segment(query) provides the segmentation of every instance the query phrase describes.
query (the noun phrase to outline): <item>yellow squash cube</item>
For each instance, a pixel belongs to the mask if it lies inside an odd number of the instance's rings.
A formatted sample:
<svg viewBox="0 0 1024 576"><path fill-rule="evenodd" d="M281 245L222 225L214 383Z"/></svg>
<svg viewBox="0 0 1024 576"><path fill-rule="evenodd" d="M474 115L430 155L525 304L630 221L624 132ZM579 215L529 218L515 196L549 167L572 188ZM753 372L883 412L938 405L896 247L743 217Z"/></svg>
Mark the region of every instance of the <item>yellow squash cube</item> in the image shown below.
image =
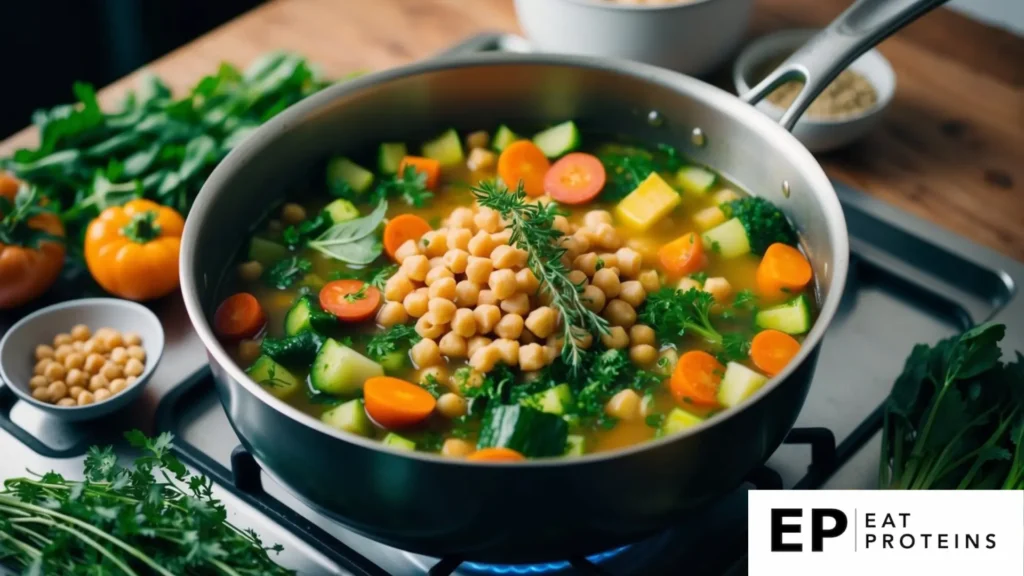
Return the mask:
<svg viewBox="0 0 1024 576"><path fill-rule="evenodd" d="M659 220L667 215L678 206L681 200L680 195L656 173L652 173L632 192L626 197L620 201L615 210L617 218L629 227L638 231L646 231Z"/></svg>

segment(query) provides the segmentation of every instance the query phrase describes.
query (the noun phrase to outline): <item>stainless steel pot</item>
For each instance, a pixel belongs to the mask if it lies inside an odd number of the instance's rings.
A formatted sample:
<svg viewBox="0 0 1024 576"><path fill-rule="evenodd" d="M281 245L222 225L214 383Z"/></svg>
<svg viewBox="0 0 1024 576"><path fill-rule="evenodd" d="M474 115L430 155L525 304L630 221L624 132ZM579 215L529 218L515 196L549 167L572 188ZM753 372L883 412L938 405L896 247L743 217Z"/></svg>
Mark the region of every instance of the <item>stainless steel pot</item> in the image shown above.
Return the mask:
<svg viewBox="0 0 1024 576"><path fill-rule="evenodd" d="M188 313L207 349L220 396L237 434L265 471L313 508L371 538L410 551L485 561L528 562L592 553L633 541L675 523L692 507L732 490L777 448L793 424L805 398L822 336L838 307L848 266L848 239L842 211L827 176L794 137L748 104L794 76L805 77L808 85L781 123L788 129L815 95L857 54L942 0L861 0L809 45L815 52L799 51L743 100L693 78L640 64L555 55L494 55L434 60L375 74L330 88L292 107L259 130L222 162L203 188L188 219L182 242L181 282ZM614 452L569 459L531 461L515 464L460 462L428 454L394 452L373 441L334 430L269 395L245 375L214 336L209 321L221 295L217 287L256 223L328 155L392 140L416 141L449 126L470 130L503 122L513 125L555 122L575 118L583 129L629 134L646 141L675 143L686 154L778 204L797 225L815 271L822 310L797 359L742 406L719 415L685 433Z"/></svg>

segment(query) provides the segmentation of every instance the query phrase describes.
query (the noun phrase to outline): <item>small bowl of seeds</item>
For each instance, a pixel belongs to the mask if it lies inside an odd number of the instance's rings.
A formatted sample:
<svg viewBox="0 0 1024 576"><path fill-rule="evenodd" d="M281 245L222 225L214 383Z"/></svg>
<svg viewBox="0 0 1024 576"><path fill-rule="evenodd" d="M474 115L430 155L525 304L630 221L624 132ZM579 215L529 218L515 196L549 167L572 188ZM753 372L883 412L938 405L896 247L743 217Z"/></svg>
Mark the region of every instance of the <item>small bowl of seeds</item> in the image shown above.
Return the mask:
<svg viewBox="0 0 1024 576"><path fill-rule="evenodd" d="M24 401L64 420L81 421L103 417L131 403L142 391L145 384L158 365L164 346L164 334L158 318L145 306L125 300L98 298L74 300L46 307L25 317L13 326L0 341L0 379Z"/></svg>
<svg viewBox="0 0 1024 576"><path fill-rule="evenodd" d="M895 75L889 62L877 50L872 49L857 59L823 90L794 126L793 133L811 152L823 152L839 148L861 138L877 125L895 93ZM733 67L733 78L738 95L744 94L800 47L816 34L817 30L787 30L764 36L754 41L741 52ZM757 108L778 121L800 92L803 83L796 81L782 85L757 104Z"/></svg>

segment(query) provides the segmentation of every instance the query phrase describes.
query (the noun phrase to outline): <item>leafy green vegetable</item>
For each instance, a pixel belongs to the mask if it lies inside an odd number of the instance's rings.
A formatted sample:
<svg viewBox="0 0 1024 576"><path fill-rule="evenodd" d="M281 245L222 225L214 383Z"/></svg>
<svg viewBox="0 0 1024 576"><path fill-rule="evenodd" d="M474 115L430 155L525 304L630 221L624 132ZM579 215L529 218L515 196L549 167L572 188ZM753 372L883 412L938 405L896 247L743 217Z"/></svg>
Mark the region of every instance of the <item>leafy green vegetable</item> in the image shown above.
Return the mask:
<svg viewBox="0 0 1024 576"><path fill-rule="evenodd" d="M434 195L426 189L427 174L416 170L414 166L406 166L404 172L393 177L384 177L373 192L374 196L379 199L399 198L411 207L421 208L427 206Z"/></svg>
<svg viewBox="0 0 1024 576"><path fill-rule="evenodd" d="M282 290L289 288L312 270L312 263L307 259L296 256L292 256L277 262L263 273L263 279L269 285Z"/></svg>
<svg viewBox="0 0 1024 576"><path fill-rule="evenodd" d="M382 243L375 233L383 220L387 209L387 201L380 201L372 212L366 216L332 225L320 234L316 239L309 242L308 246L330 257L350 264L363 265L371 263L379 257L383 249Z"/></svg>
<svg viewBox="0 0 1024 576"><path fill-rule="evenodd" d="M313 360L323 341L322 337L314 331L308 330L295 335L281 338L265 337L261 343L261 353L286 366L309 365Z"/></svg>
<svg viewBox="0 0 1024 576"><path fill-rule="evenodd" d="M653 152L644 148L618 145L608 146L598 152L598 157L604 166L607 174L607 182L601 194L602 199L609 202L617 202L629 194L652 173L674 171L680 167L681 161L678 151L673 147L662 144Z"/></svg>
<svg viewBox="0 0 1024 576"><path fill-rule="evenodd" d="M90 447L84 463L85 481L73 481L53 472L36 477L9 478L0 492L0 565L20 568L24 574L100 575L115 574L129 576L148 574L171 576L187 574L218 574L228 576L247 574L276 575L292 574L272 561L268 552L281 552L280 545L266 547L255 532L230 525L224 505L213 497L212 481L204 476L191 474L171 452L172 436L167 432L151 440L136 430L125 435L131 444L144 452L130 468L120 466L111 447Z"/></svg>
<svg viewBox="0 0 1024 576"><path fill-rule="evenodd" d="M446 387L439 382L433 374L427 374L425 382L420 385L425 389L436 399L446 392Z"/></svg>
<svg viewBox="0 0 1024 576"><path fill-rule="evenodd" d="M638 368L630 359L624 350L609 349L598 353L591 353L586 363L587 371L584 378L576 381L575 405L570 409L571 413L584 418L601 417L606 403L617 393L625 389L631 389L642 395L660 386L663 380L663 376Z"/></svg>
<svg viewBox="0 0 1024 576"><path fill-rule="evenodd" d="M282 240L289 249L296 250L305 246L307 242L321 234L331 226L332 223L328 214L321 212L315 216L302 221L297 224L286 227L282 233Z"/></svg>
<svg viewBox="0 0 1024 576"><path fill-rule="evenodd" d="M879 481L881 487L898 489L1024 489L1024 357L1018 351L1015 362L1002 363L999 344L1005 333L1004 325L987 323L932 346L921 344L914 347L893 387L885 406Z"/></svg>
<svg viewBox="0 0 1024 576"><path fill-rule="evenodd" d="M795 230L782 212L773 204L764 198L751 196L738 199L720 206L724 213L730 218L734 217L739 219L747 233L752 252L762 256L770 245L777 242L797 246L797 235Z"/></svg>
<svg viewBox="0 0 1024 576"><path fill-rule="evenodd" d="M379 290L383 290L387 281L400 267L396 264L391 264L381 267L375 267L352 270L351 269L333 271L330 275L331 280L348 279L357 279L363 281Z"/></svg>
<svg viewBox="0 0 1024 576"><path fill-rule="evenodd" d="M50 212L40 203L36 187L22 186L16 194L13 203L6 197L0 197L0 245L17 245L35 249L39 247L39 243L46 241L63 242L63 238L55 236L37 228L28 225L31 218Z"/></svg>
<svg viewBox="0 0 1024 576"><path fill-rule="evenodd" d="M711 323L711 311L715 301L711 294L695 288L686 291L665 287L649 295L638 315L638 321L654 327L659 339L666 341L674 341L681 336L691 334L701 337L707 342L718 347L720 359L727 361L747 358L750 342L746 335L741 333L721 333Z"/></svg>
<svg viewBox="0 0 1024 576"><path fill-rule="evenodd" d="M368 342L366 346L367 355L374 360L378 360L391 353L403 349L409 349L421 339L413 325L397 324L384 331L374 334Z"/></svg>
<svg viewBox="0 0 1024 576"><path fill-rule="evenodd" d="M484 376L480 385L476 386L471 384L470 376L473 371L468 367L459 368L453 375L454 380L468 402L467 413L471 416L478 416L483 413L483 408L492 405L509 403L510 394L516 383L516 375L510 368L504 365L499 365Z"/></svg>

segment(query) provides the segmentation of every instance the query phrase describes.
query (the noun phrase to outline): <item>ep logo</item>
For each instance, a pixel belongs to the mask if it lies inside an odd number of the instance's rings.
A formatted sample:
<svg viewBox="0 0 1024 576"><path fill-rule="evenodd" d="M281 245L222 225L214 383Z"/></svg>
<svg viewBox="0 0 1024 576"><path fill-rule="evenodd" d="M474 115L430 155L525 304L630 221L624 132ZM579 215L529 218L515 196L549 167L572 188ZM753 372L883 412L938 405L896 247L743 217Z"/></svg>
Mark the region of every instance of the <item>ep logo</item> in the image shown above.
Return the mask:
<svg viewBox="0 0 1024 576"><path fill-rule="evenodd" d="M804 510L800 508L771 508L771 552L804 552L804 546L797 536L785 536L789 534L802 534L805 517ZM822 552L825 538L836 538L845 532L849 523L846 514L840 510L832 508L811 508L810 513L810 549L814 552Z"/></svg>

